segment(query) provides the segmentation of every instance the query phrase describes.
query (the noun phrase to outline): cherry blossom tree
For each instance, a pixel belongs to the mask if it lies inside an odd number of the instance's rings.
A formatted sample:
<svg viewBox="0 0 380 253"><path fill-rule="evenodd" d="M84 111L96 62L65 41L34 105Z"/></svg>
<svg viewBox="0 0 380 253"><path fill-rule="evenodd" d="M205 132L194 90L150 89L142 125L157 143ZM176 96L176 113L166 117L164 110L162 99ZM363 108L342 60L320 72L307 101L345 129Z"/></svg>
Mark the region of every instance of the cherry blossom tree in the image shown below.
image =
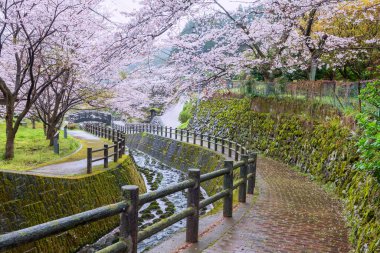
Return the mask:
<svg viewBox="0 0 380 253"><path fill-rule="evenodd" d="M100 1L86 0L75 0L71 1L59 0L50 1L38 0L26 0L16 1L10 0L0 2L0 89L5 101L5 113L7 137L5 159L11 159L14 155L14 139L21 122L46 89L68 72L76 64L78 69L87 68L98 61L88 58L82 58L82 62L78 62L76 57L70 57L75 51L76 46L91 38L83 35L78 38L78 34L90 35L87 31L88 19L93 13ZM89 41L83 49L94 50ZM19 113L14 121L16 107ZM84 54L86 50L81 53Z"/></svg>
<svg viewBox="0 0 380 253"><path fill-rule="evenodd" d="M192 9L199 11L194 5L204 6L204 11L193 16L194 25L192 33L171 36L167 46L171 45L175 49L170 62L178 67L188 66L182 75L202 78L208 81L223 77L228 78L241 72L256 69L263 74L267 81L272 81L275 73L279 74L285 71L304 70L309 72L310 79L314 81L317 68L327 64L323 62L328 55L334 55L334 62L329 65L335 67L354 57L362 48L357 46L357 38L349 36L341 36L327 28L332 25L329 21L335 15L348 15L347 6L356 7L363 3L363 1L308 0L298 1L277 0L261 1L253 1L247 6L236 11L229 11L216 0L207 2L195 2ZM368 3L365 8L357 8L357 10L369 15L362 15L362 20L350 20L350 22L362 22L366 19L373 19L373 10L378 5L374 4L368 8Z"/></svg>

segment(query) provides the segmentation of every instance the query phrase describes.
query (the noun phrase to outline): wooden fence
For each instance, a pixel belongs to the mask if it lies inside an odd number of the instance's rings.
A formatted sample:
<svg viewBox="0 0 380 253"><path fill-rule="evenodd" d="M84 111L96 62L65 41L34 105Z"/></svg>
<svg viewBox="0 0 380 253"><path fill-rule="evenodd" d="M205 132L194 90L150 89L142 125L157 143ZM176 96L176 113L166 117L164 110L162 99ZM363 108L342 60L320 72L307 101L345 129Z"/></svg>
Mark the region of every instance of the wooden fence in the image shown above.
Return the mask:
<svg viewBox="0 0 380 253"><path fill-rule="evenodd" d="M192 131L181 129L163 126L147 124L127 124L123 126L117 125L113 125L113 128L118 130L126 134L134 134L138 133L145 132L164 137L193 144L199 145L227 155L237 161L241 158L241 155L246 154L246 150L244 146L236 142L223 138L215 136L199 133Z"/></svg>
<svg viewBox="0 0 380 253"><path fill-rule="evenodd" d="M193 243L198 241L199 229L199 210L223 198L223 217L232 217L233 213L233 190L238 189L238 201L242 203L246 202L246 195L254 193L256 174L256 169L257 153L251 152L247 154L240 154L240 161L225 160L223 168L206 174L201 175L199 169L188 168L188 179L176 184L170 185L155 191L143 194L139 194L139 187L132 185L123 186L121 190L124 200L120 202L73 215L31 227L23 229L6 234L0 236L0 250L7 249L66 231L84 224L96 221L120 214L120 240L116 243L97 252L137 252L137 244L141 241L157 233L179 221L186 218L186 242ZM183 190L187 190L187 208L173 215L139 231L138 226L138 209L145 204ZM219 177L224 177L223 190L218 193L200 201L200 184ZM239 179L234 181L234 172L240 168ZM96 128L94 125L91 131L108 131L108 130ZM155 131L158 129L160 134L164 132L163 127L158 127ZM206 137L207 143L211 142L211 138ZM164 131L168 134L173 133L173 131ZM240 144L241 150L245 150ZM219 142L215 139L214 144ZM203 140L202 137L197 140ZM133 131L128 129L129 132Z"/></svg>
<svg viewBox="0 0 380 253"><path fill-rule="evenodd" d="M99 149L87 148L87 173L91 175L92 171L93 163L99 161L103 160L103 167L108 169L109 158L112 157L114 162L117 162L119 157L120 159L124 153L125 155L125 134L118 130L112 129L104 125L100 124L84 124L83 129L99 137L108 139L113 141L113 145L104 144L104 147ZM104 156L93 159L94 154L102 151L103 155Z"/></svg>

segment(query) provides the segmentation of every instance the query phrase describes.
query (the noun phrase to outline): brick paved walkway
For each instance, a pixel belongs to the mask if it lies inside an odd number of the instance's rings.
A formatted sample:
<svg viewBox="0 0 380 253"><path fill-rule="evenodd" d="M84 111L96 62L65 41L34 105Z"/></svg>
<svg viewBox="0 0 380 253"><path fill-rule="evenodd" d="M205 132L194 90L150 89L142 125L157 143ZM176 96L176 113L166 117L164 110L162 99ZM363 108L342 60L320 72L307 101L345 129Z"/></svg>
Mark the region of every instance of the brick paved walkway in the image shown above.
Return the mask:
<svg viewBox="0 0 380 253"><path fill-rule="evenodd" d="M348 241L348 235L341 212L342 208L339 202L328 195L314 182L299 174L283 164L266 158L259 158L258 163L258 182L259 197L243 218L214 243L203 252L211 253L220 252L314 252L349 252L350 248Z"/></svg>

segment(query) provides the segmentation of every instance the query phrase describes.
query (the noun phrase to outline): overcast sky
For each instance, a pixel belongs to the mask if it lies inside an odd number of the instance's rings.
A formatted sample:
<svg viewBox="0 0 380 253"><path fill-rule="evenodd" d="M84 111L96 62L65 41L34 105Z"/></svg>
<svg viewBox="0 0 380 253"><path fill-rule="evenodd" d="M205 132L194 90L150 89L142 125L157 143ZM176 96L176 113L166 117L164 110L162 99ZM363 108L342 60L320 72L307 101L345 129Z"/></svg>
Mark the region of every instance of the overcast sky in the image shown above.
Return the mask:
<svg viewBox="0 0 380 253"><path fill-rule="evenodd" d="M122 12L129 12L139 8L139 4L140 0L105 0L107 8L108 9L115 15L112 19L115 21L125 21L125 17L124 17L119 13ZM219 4L220 3L226 8L230 10L235 9L237 9L239 5L240 4L245 2L245 0L219 0Z"/></svg>

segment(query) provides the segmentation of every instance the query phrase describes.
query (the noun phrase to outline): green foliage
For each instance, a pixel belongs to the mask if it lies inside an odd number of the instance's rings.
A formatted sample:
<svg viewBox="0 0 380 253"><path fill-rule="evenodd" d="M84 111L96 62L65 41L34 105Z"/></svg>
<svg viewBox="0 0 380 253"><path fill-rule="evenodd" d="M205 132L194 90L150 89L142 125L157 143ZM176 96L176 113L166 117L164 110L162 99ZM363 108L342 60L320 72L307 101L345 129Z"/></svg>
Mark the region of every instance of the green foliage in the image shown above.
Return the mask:
<svg viewBox="0 0 380 253"><path fill-rule="evenodd" d="M358 123L362 130L362 135L357 144L360 155L360 160L356 164L356 168L363 170L369 170L375 172L376 176L380 176L380 81L378 81L368 84L365 89L364 88L360 97L364 102L364 112L357 116Z"/></svg>
<svg viewBox="0 0 380 253"><path fill-rule="evenodd" d="M192 115L192 110L193 106L192 102L186 102L184 105L183 109L180 114L178 120L183 124L189 121Z"/></svg>
<svg viewBox="0 0 380 253"><path fill-rule="evenodd" d="M67 127L69 130L73 130L78 129L78 124L74 123L69 123L67 126Z"/></svg>
<svg viewBox="0 0 380 253"><path fill-rule="evenodd" d="M153 110L154 111L157 113L161 113L162 110L160 108L152 107L148 109L150 110L149 111Z"/></svg>
<svg viewBox="0 0 380 253"><path fill-rule="evenodd" d="M72 153L79 148L80 144L79 141L70 136L66 139L63 138L63 131L61 132L59 141L60 147L60 154L58 155L53 153L53 147L49 146L49 140L46 139L41 123L37 124L36 129L32 129L30 123L27 127L21 126L18 130L15 141L15 158L9 161L3 160L3 155L5 151L6 132L4 123L0 121L0 168L2 169L23 170L30 169L38 165L62 158Z"/></svg>
<svg viewBox="0 0 380 253"><path fill-rule="evenodd" d="M347 117L340 117L338 113L333 110L303 101L304 105L300 105L301 101L293 101L289 99L269 98L260 98L248 99L215 99L201 102L197 116L197 122L191 121L189 128L191 130L196 128L209 133L225 137L241 143L248 143L249 149L257 150L268 156L278 159L310 175L317 180L327 184L329 189L333 189L337 195L344 199L345 209L348 224L351 229L350 239L354 245L355 252L377 252L380 245L380 212L378 206L380 206L380 185L372 175L366 171L357 170L353 168L359 157L355 145L359 136L353 133L353 128L349 128L342 122L346 122ZM318 118L318 112L323 115Z"/></svg>
<svg viewBox="0 0 380 253"><path fill-rule="evenodd" d="M138 172L130 156L125 156L119 160L119 164L110 164L110 169L97 174L89 175L85 174L77 178L66 178L46 177L13 173L0 172L0 209L1 219L0 234L24 228L92 209L117 202L122 200L120 190L123 185L138 185L141 193L146 192L144 181ZM94 242L114 228L118 226L120 221L119 217L114 216L71 229L64 233L46 238L11 249L6 253L31 252L76 252L83 246Z"/></svg>
<svg viewBox="0 0 380 253"><path fill-rule="evenodd" d="M190 122L190 119L184 123L183 123L177 128L182 129L187 129L188 126Z"/></svg>

